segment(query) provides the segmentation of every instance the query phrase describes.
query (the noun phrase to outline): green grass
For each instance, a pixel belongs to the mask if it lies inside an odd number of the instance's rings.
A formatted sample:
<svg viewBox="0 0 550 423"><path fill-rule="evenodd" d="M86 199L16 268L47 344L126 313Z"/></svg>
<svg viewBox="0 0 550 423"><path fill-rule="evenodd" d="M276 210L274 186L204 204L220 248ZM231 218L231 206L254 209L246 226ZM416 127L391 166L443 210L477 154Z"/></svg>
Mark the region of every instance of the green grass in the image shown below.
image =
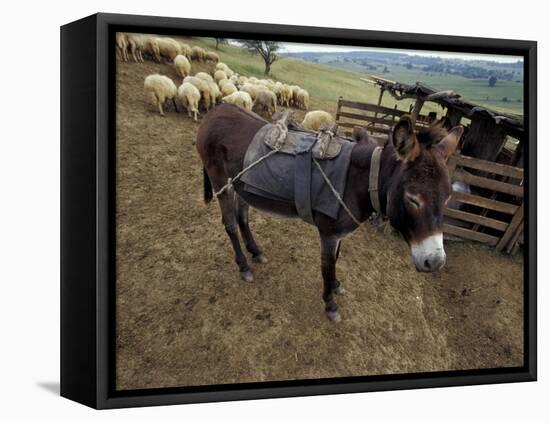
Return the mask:
<svg viewBox="0 0 550 423"><path fill-rule="evenodd" d="M372 103L377 103L380 89L359 79L366 77L366 72L361 72L353 65L349 70L321 64L317 64L294 58L281 58L272 65L269 78L290 84L296 84L308 90L312 99L312 105L331 105L330 109L335 108L339 95L349 100ZM523 85L515 82L498 81L495 88L488 87L487 80L474 80L455 75L443 74L428 74L417 68L408 70L404 67L389 65L390 72L379 76L404 82L412 82L421 81L437 89L452 89L460 93L464 98L497 110L522 114L523 102ZM264 78L264 64L260 56L252 55L237 45L222 45L216 53L220 56L220 60L224 62L232 69L242 75ZM183 40L191 45L197 45L215 52L215 39L194 37ZM393 108L397 103L399 110L408 110L412 100L397 101L389 94L384 95L382 105ZM422 111L423 115L433 110L442 114L442 108L433 103L426 103ZM501 101L506 96L510 101L506 103ZM517 102L518 97L522 102Z"/></svg>

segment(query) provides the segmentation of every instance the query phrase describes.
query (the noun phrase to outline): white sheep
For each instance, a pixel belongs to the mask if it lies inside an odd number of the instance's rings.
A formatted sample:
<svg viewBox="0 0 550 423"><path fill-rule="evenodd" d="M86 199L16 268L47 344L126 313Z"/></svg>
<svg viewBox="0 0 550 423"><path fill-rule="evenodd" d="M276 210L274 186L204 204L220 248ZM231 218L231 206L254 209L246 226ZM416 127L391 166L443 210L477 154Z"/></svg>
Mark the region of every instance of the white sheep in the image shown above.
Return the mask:
<svg viewBox="0 0 550 423"><path fill-rule="evenodd" d="M204 62L206 59L206 51L202 48L197 46L193 46L191 50L191 56L192 60L200 61Z"/></svg>
<svg viewBox="0 0 550 423"><path fill-rule="evenodd" d="M228 96L222 98L222 102L236 105L244 108L250 111L252 111L253 103L252 99L248 93L242 91L238 91Z"/></svg>
<svg viewBox="0 0 550 423"><path fill-rule="evenodd" d="M249 94L254 101L260 88L256 85L251 83L244 83L240 88L240 92L245 92Z"/></svg>
<svg viewBox="0 0 550 423"><path fill-rule="evenodd" d="M180 45L181 50L181 54L185 55L188 59L191 59L192 50L191 48L188 44L184 43L181 42Z"/></svg>
<svg viewBox="0 0 550 423"><path fill-rule="evenodd" d="M195 77L202 79L208 82L213 82L214 80L211 75L205 72L199 72L195 74Z"/></svg>
<svg viewBox="0 0 550 423"><path fill-rule="evenodd" d="M296 106L305 110L309 109L309 93L305 90L303 89L299 89L296 95L295 102Z"/></svg>
<svg viewBox="0 0 550 423"><path fill-rule="evenodd" d="M216 70L221 70L225 72L227 76L228 77L229 77L233 76L234 72L224 63L223 62L219 62L216 66Z"/></svg>
<svg viewBox="0 0 550 423"><path fill-rule="evenodd" d="M131 54L134 61L143 63L144 61L142 53L146 48L145 41L146 43L146 37L140 34L128 34L127 36L129 49Z"/></svg>
<svg viewBox="0 0 550 423"><path fill-rule="evenodd" d="M334 124L334 119L331 114L325 111L321 110L314 110L316 111L311 111L306 114L301 124L305 128L313 131L318 132L321 125L326 124Z"/></svg>
<svg viewBox="0 0 550 423"><path fill-rule="evenodd" d="M178 97L180 101L187 111L190 117L192 112L194 116L194 121L197 121L197 115L199 112L199 104L201 97L200 91L192 84L188 82L183 82L180 86L177 91Z"/></svg>
<svg viewBox="0 0 550 423"><path fill-rule="evenodd" d="M180 77L184 78L190 74L191 69L191 65L189 61L185 55L180 55L176 56L174 60L174 64L176 72Z"/></svg>
<svg viewBox="0 0 550 423"><path fill-rule="evenodd" d="M119 56L121 61L126 62L129 60L128 55L128 39L126 34L125 33L117 32L116 35L116 50Z"/></svg>
<svg viewBox="0 0 550 423"><path fill-rule="evenodd" d="M184 78L183 82L188 82L194 85L199 91L201 95L201 100L204 108L207 112L215 103L215 100L212 93L207 81L204 80L195 76L188 76Z"/></svg>
<svg viewBox="0 0 550 423"><path fill-rule="evenodd" d="M220 70L216 70L214 74L214 78L218 84L222 80L226 80L228 79L226 74L224 71Z"/></svg>
<svg viewBox="0 0 550 423"><path fill-rule="evenodd" d="M271 91L267 89L260 89L256 97L254 104L254 109L257 111L265 111L269 116L276 112L277 100L276 94Z"/></svg>
<svg viewBox="0 0 550 423"><path fill-rule="evenodd" d="M177 92L176 86L172 80L164 75L157 74L153 74L146 77L144 83L144 91L151 104L157 107L161 116L164 116L163 105L167 100L172 100L176 112L178 111L175 99Z"/></svg>
<svg viewBox="0 0 550 423"><path fill-rule="evenodd" d="M222 96L227 96L233 94L233 93L238 91L238 90L234 84L228 80L223 80L221 81L220 82L220 87Z"/></svg>
<svg viewBox="0 0 550 423"><path fill-rule="evenodd" d="M219 61L219 55L215 53L210 51L205 53L205 61L211 61L215 63L218 63Z"/></svg>
<svg viewBox="0 0 550 423"><path fill-rule="evenodd" d="M219 103L222 97L222 93L221 93L220 89L216 83L212 81L209 81L208 84L211 94L215 104Z"/></svg>
<svg viewBox="0 0 550 423"><path fill-rule="evenodd" d="M171 62L174 60L177 55L181 54L181 47L179 43L175 40L171 38L165 37L157 37L156 40L159 46L159 51L161 56L165 58Z"/></svg>
<svg viewBox="0 0 550 423"><path fill-rule="evenodd" d="M292 92L291 98L290 100L292 104L292 105L296 105L297 99L297 97L298 91L302 88L297 85L290 85L289 88Z"/></svg>
<svg viewBox="0 0 550 423"><path fill-rule="evenodd" d="M161 61L160 49L159 44L156 37L147 37L145 41L145 49L146 53L150 55L156 62L160 63Z"/></svg>

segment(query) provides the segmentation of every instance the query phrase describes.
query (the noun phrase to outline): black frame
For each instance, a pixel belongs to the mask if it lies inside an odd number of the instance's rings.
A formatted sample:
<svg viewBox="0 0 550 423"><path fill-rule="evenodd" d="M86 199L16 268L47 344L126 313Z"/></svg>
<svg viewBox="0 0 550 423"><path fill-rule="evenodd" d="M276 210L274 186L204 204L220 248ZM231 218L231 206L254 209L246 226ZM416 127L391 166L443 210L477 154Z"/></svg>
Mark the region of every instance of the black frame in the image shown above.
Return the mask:
<svg viewBox="0 0 550 423"><path fill-rule="evenodd" d="M61 27L61 395L94 408L110 408L344 393L527 381L535 381L537 376L536 326L536 152L537 42L526 41L294 26L110 14L96 14ZM507 368L309 380L118 391L114 389L114 364L115 210L115 165L116 155L114 103L115 97L114 35L117 30L166 34L218 35L228 38L263 39L309 43L469 52L518 55L524 57L524 112L526 127L526 197L524 293L524 367Z"/></svg>

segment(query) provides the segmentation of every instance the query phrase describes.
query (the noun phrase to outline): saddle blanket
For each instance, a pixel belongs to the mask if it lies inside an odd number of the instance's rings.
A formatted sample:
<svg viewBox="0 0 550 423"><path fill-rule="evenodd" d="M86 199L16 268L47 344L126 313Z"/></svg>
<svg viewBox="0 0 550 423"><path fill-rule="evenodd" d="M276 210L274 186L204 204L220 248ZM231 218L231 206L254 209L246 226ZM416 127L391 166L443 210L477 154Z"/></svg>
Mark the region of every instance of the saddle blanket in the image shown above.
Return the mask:
<svg viewBox="0 0 550 423"><path fill-rule="evenodd" d="M272 155L253 167L241 177L245 191L265 198L292 203L296 206L297 213L305 221L313 225L312 210L322 213L336 220L341 206L337 199L312 160L312 154L315 150L317 135L313 133L298 131L288 131L295 147L291 148L287 146L277 153ZM317 160L321 167L340 196L344 197L345 186L354 143L343 138L334 138L331 142L340 144L341 148L338 155L330 159ZM270 147L264 142L265 136L274 125L268 123L258 131L248 148L244 160L243 168L271 151Z"/></svg>

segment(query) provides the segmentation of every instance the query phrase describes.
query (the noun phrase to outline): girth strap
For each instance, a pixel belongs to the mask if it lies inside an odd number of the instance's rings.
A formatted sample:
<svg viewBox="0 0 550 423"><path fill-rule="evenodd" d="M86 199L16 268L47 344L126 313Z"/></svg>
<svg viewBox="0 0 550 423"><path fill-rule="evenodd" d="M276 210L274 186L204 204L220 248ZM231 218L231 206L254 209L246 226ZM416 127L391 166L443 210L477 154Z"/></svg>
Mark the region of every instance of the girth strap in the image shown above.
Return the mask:
<svg viewBox="0 0 550 423"><path fill-rule="evenodd" d="M381 209L378 191L378 185L382 152L384 147L376 146L372 154L370 167L369 180L369 190L370 200L373 207L375 211L379 214L381 214Z"/></svg>
<svg viewBox="0 0 550 423"><path fill-rule="evenodd" d="M312 143L307 151L300 153L295 156L294 192L294 196L295 206L299 216L305 221L313 225L311 188L312 174L311 170L312 154L312 149L315 143Z"/></svg>

